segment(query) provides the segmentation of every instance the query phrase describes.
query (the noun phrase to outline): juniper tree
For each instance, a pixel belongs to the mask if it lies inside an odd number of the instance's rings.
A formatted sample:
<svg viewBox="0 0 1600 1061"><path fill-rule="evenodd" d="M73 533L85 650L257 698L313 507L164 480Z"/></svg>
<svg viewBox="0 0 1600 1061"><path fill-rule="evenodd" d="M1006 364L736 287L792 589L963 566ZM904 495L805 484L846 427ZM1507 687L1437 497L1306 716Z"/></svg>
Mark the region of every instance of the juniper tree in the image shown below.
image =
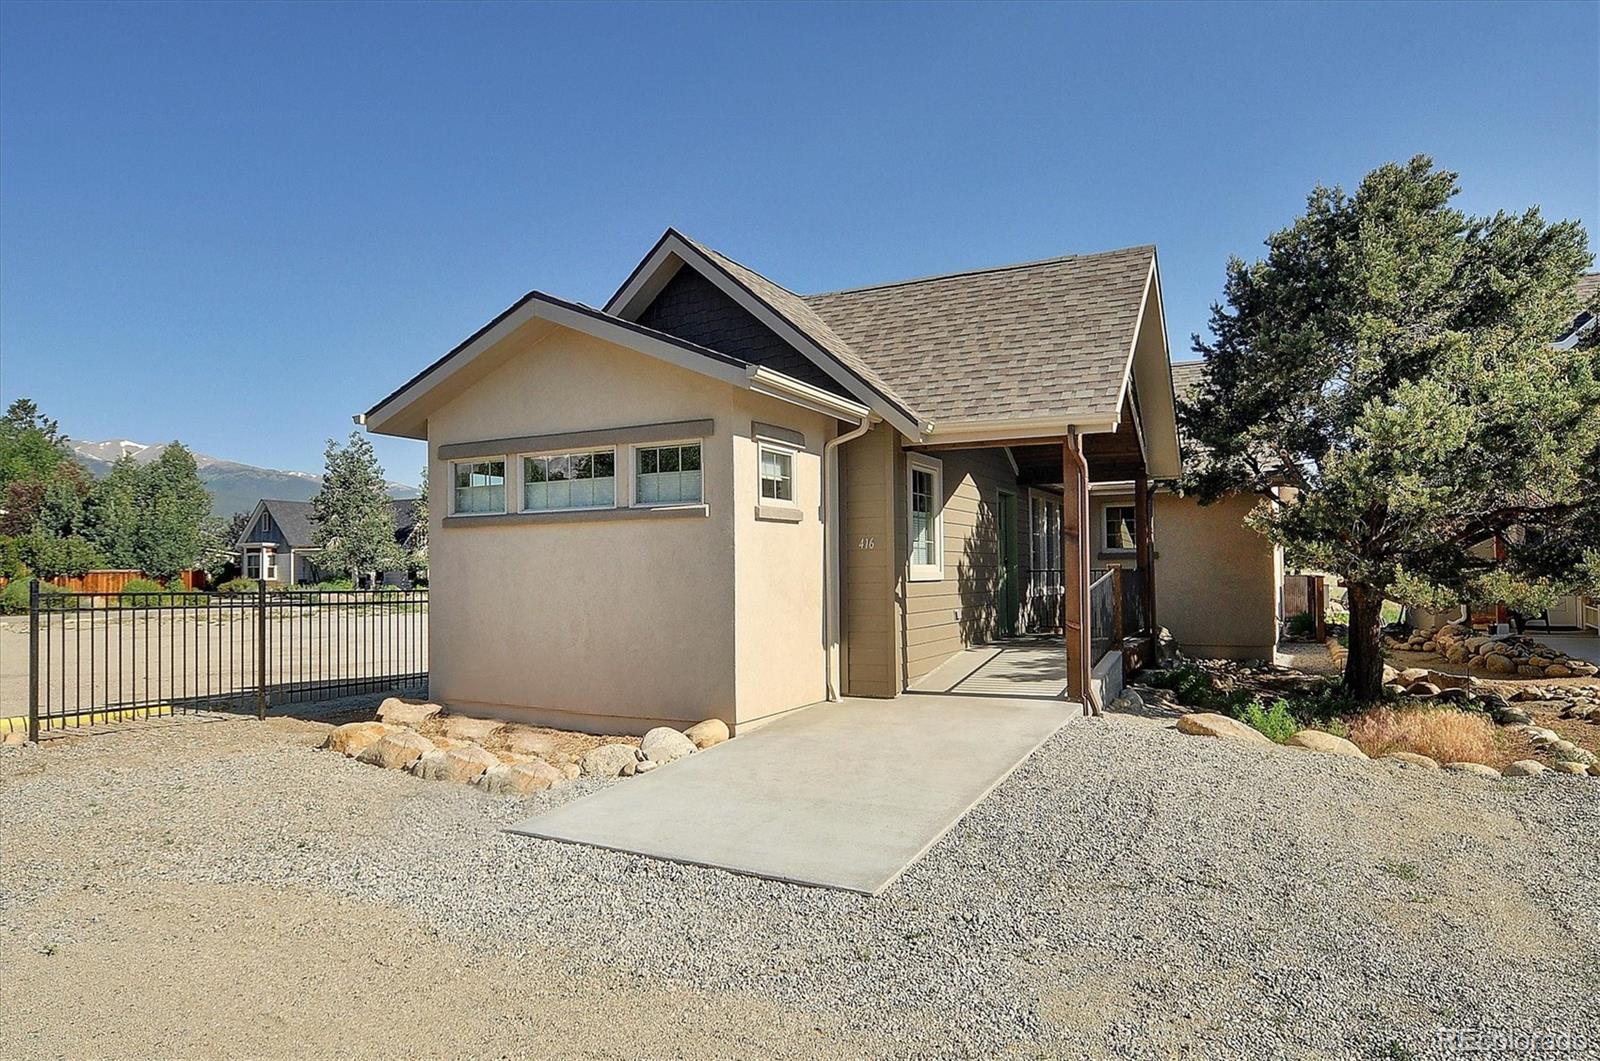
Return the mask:
<svg viewBox="0 0 1600 1061"><path fill-rule="evenodd" d="M1370 172L1354 195L1318 186L1309 197L1305 215L1268 239L1262 261L1228 263L1224 304L1212 306L1209 341L1193 338L1208 367L1201 387L1179 406L1182 429L1208 456L1184 484L1205 502L1242 490L1267 497L1251 518L1254 526L1283 547L1288 564L1335 573L1349 585L1350 620L1345 686L1361 698L1381 693L1381 606L1386 597L1412 603L1494 600L1511 592L1593 592L1600 577L1600 346L1593 337L1562 350L1551 341L1570 327L1581 307L1575 281L1592 262L1583 228L1574 222L1545 223L1537 209L1475 218L1451 207L1458 178L1422 156ZM1505 555L1482 546L1500 536Z"/></svg>
<svg viewBox="0 0 1600 1061"><path fill-rule="evenodd" d="M138 470L134 483L139 518L133 532L133 554L139 568L151 577L166 580L199 562L202 546L202 525L210 514L211 496L199 478L196 462L191 452L179 442L165 446L156 460Z"/></svg>
<svg viewBox="0 0 1600 1061"><path fill-rule="evenodd" d="M394 539L396 532L383 471L368 440L358 432L353 432L344 448L331 438L326 442L323 487L313 499L314 542L320 549L316 562L320 570L346 571L356 586L379 571L404 566L404 554Z"/></svg>

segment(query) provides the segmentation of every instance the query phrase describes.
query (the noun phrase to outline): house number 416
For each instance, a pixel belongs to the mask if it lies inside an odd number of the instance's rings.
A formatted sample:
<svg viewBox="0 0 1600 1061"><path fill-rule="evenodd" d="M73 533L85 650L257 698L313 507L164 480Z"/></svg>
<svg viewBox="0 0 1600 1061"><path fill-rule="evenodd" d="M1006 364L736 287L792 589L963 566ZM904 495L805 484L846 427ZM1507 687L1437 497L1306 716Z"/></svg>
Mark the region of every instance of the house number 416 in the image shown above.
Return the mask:
<svg viewBox="0 0 1600 1061"><path fill-rule="evenodd" d="M876 548L876 538L871 536L863 536L858 541L858 549L865 550L872 550Z"/></svg>

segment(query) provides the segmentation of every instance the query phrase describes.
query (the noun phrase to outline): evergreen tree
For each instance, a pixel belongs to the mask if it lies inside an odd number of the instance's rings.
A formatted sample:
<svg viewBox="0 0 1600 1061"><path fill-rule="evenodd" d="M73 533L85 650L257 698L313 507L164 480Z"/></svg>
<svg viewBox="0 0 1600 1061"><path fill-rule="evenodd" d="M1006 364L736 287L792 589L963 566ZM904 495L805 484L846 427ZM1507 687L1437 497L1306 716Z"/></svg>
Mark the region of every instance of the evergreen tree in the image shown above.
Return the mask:
<svg viewBox="0 0 1600 1061"><path fill-rule="evenodd" d="M67 437L60 432L57 422L42 416L35 402L25 397L13 401L0 421L0 491L18 481L47 482L54 478L63 462L76 466L67 448Z"/></svg>
<svg viewBox="0 0 1600 1061"><path fill-rule="evenodd" d="M320 571L345 571L357 587L371 581L378 571L402 568L406 560L398 544L383 471L368 440L358 432L353 432L344 448L330 438L325 448L325 467L322 489L313 499L314 542L320 549L316 563Z"/></svg>
<svg viewBox="0 0 1600 1061"><path fill-rule="evenodd" d="M429 478L428 469L425 465L421 472L420 494L413 503L412 516L412 525L406 537L405 546L409 566L416 578L423 582L427 582L428 562L429 511Z"/></svg>
<svg viewBox="0 0 1600 1061"><path fill-rule="evenodd" d="M1381 688L1381 604L1387 596L1412 602L1491 599L1517 585L1560 591L1593 590L1600 575L1600 348L1592 341L1561 351L1551 343L1577 316L1576 279L1592 262L1580 224L1545 223L1537 210L1472 218L1450 207L1458 178L1421 157L1369 173L1354 196L1320 186L1309 196L1307 214L1269 239L1264 261L1228 264L1224 306L1213 306L1210 341L1193 340L1207 362L1206 382L1180 409L1181 427L1208 457L1185 484L1207 502L1238 490L1266 495L1252 522L1284 549L1289 564L1335 573L1348 583L1351 615L1345 683L1358 697L1376 698ZM1499 534L1508 537L1503 560L1477 546ZM1294 488L1288 497L1273 493L1279 483Z"/></svg>

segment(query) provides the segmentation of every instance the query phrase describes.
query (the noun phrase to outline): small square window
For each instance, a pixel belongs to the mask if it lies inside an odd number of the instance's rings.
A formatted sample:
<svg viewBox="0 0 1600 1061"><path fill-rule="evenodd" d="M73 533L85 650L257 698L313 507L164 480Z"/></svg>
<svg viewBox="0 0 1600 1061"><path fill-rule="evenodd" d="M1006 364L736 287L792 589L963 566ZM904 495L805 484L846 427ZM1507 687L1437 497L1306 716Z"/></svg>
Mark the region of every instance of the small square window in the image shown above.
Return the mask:
<svg viewBox="0 0 1600 1061"><path fill-rule="evenodd" d="M758 447L760 497L765 501L769 500L794 502L793 461L793 451L763 444Z"/></svg>
<svg viewBox="0 0 1600 1061"><path fill-rule="evenodd" d="M1105 506L1104 515L1105 549L1109 551L1132 551L1136 549L1135 528L1135 506Z"/></svg>
<svg viewBox="0 0 1600 1061"><path fill-rule="evenodd" d="M504 513L505 508L505 460L495 460L457 463L453 465L454 501L454 514L466 514Z"/></svg>
<svg viewBox="0 0 1600 1061"><path fill-rule="evenodd" d="M634 503L642 505L697 503L702 500L701 449L699 443L676 445L643 447L637 448Z"/></svg>

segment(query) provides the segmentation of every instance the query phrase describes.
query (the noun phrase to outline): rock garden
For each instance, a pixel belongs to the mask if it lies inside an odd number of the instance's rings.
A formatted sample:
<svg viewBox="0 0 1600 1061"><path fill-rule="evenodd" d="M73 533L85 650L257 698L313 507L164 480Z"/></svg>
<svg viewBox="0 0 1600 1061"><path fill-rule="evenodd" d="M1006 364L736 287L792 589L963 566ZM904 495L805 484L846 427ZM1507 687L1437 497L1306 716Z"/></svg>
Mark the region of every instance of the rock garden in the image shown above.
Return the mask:
<svg viewBox="0 0 1600 1061"><path fill-rule="evenodd" d="M1411 769L1441 769L1487 777L1526 777L1544 774L1600 777L1600 758L1593 749L1600 746L1600 682L1507 689L1478 677L1425 668L1385 669L1385 700L1376 704L1357 704L1331 679L1264 662L1180 661L1142 673L1111 706L1115 709L1148 711L1152 707L1177 716L1176 727L1185 733L1384 762Z"/></svg>
<svg viewBox="0 0 1600 1061"><path fill-rule="evenodd" d="M619 778L646 773L729 739L728 725L718 719L708 719L680 732L667 726L652 729L642 737L605 737L446 713L440 704L389 698L379 707L377 720L351 722L332 729L322 747L380 768L407 771L419 779L471 784L493 795L524 795L552 788L581 777Z"/></svg>
<svg viewBox="0 0 1600 1061"><path fill-rule="evenodd" d="M1491 676L1511 676L1554 679L1594 677L1600 670L1595 664L1573 657L1527 636L1506 634L1498 635L1480 634L1461 624L1450 624L1431 632L1414 632L1386 637L1385 643L1392 650L1436 655L1440 660Z"/></svg>

